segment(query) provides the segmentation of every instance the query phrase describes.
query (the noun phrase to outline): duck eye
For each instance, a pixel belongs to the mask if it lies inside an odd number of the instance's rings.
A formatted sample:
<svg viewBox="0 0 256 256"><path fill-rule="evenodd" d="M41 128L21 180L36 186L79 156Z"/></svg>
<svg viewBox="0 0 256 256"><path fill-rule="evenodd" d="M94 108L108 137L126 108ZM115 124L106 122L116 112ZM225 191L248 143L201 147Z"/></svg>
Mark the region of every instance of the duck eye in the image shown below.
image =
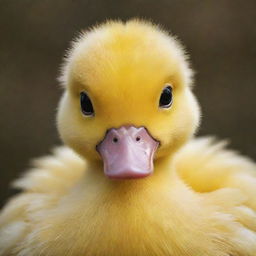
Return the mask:
<svg viewBox="0 0 256 256"><path fill-rule="evenodd" d="M80 95L80 101L81 109L84 115L88 116L92 116L94 113L94 111L92 103L89 97L85 92L81 92Z"/></svg>
<svg viewBox="0 0 256 256"><path fill-rule="evenodd" d="M172 102L172 87L170 86L168 86L164 88L160 97L159 103L159 107L164 108L169 108L171 106Z"/></svg>

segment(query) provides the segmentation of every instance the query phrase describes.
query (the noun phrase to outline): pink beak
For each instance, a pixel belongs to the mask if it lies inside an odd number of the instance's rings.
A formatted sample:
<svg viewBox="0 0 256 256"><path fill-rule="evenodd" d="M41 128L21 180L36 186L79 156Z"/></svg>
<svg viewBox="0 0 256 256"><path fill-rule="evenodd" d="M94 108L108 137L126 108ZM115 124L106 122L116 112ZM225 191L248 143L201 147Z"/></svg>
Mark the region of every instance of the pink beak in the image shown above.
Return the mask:
<svg viewBox="0 0 256 256"><path fill-rule="evenodd" d="M104 163L104 174L110 178L117 179L126 179L141 178L145 177L149 175L153 172L153 160L154 154L159 144L148 132L144 127L137 128L133 126L123 126L115 130L114 127L108 131L104 139L96 147L102 158Z"/></svg>

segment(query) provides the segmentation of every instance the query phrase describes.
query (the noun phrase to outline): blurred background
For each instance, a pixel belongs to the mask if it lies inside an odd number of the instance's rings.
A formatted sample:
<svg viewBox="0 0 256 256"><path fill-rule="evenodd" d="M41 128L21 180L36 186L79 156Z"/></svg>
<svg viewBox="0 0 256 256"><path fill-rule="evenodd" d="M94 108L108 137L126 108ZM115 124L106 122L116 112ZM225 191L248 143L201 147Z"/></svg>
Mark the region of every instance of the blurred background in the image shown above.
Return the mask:
<svg viewBox="0 0 256 256"><path fill-rule="evenodd" d="M55 121L56 107L61 94L61 90L56 80L64 52L68 48L70 40L81 30L108 19L120 18L126 20L132 17L142 17L161 24L181 39L191 56L192 65L196 71L196 83L195 92L202 107L203 117L199 135L216 135L219 139L228 138L231 142L231 147L256 160L256 116L255 112L256 82L256 0L241 1L229 0L218 1L206 0L118 0L8 0L0 0L0 156L0 207L13 192L9 187L10 182L28 168L30 159L49 153L52 147L61 143L56 130Z"/></svg>

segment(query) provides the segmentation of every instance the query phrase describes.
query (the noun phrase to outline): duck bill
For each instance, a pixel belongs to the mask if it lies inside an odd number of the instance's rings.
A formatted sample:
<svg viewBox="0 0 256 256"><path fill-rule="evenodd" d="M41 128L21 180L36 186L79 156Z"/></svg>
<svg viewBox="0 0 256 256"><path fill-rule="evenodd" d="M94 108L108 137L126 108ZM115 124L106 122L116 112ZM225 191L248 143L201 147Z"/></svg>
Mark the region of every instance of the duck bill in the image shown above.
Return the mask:
<svg viewBox="0 0 256 256"><path fill-rule="evenodd" d="M111 128L106 134L103 140L98 144L96 148L101 156L104 163L104 172L107 177L114 179L134 179L146 177L153 173L153 163L154 155L160 143L152 137L149 133L146 128L142 127L137 128L133 126L123 126L117 129Z"/></svg>

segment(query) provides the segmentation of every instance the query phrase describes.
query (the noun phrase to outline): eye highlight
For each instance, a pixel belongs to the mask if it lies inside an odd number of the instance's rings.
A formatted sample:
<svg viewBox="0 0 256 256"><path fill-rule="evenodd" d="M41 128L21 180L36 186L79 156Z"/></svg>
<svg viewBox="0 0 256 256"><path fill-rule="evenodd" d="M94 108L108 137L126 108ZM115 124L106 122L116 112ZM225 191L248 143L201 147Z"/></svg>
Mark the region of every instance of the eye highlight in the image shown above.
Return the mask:
<svg viewBox="0 0 256 256"><path fill-rule="evenodd" d="M81 92L80 95L80 102L82 113L86 116L92 116L94 115L94 111L92 103L89 97L85 92Z"/></svg>
<svg viewBox="0 0 256 256"><path fill-rule="evenodd" d="M170 86L168 86L164 88L161 94L159 101L159 107L162 108L169 108L172 104L173 99L172 94L172 87Z"/></svg>

